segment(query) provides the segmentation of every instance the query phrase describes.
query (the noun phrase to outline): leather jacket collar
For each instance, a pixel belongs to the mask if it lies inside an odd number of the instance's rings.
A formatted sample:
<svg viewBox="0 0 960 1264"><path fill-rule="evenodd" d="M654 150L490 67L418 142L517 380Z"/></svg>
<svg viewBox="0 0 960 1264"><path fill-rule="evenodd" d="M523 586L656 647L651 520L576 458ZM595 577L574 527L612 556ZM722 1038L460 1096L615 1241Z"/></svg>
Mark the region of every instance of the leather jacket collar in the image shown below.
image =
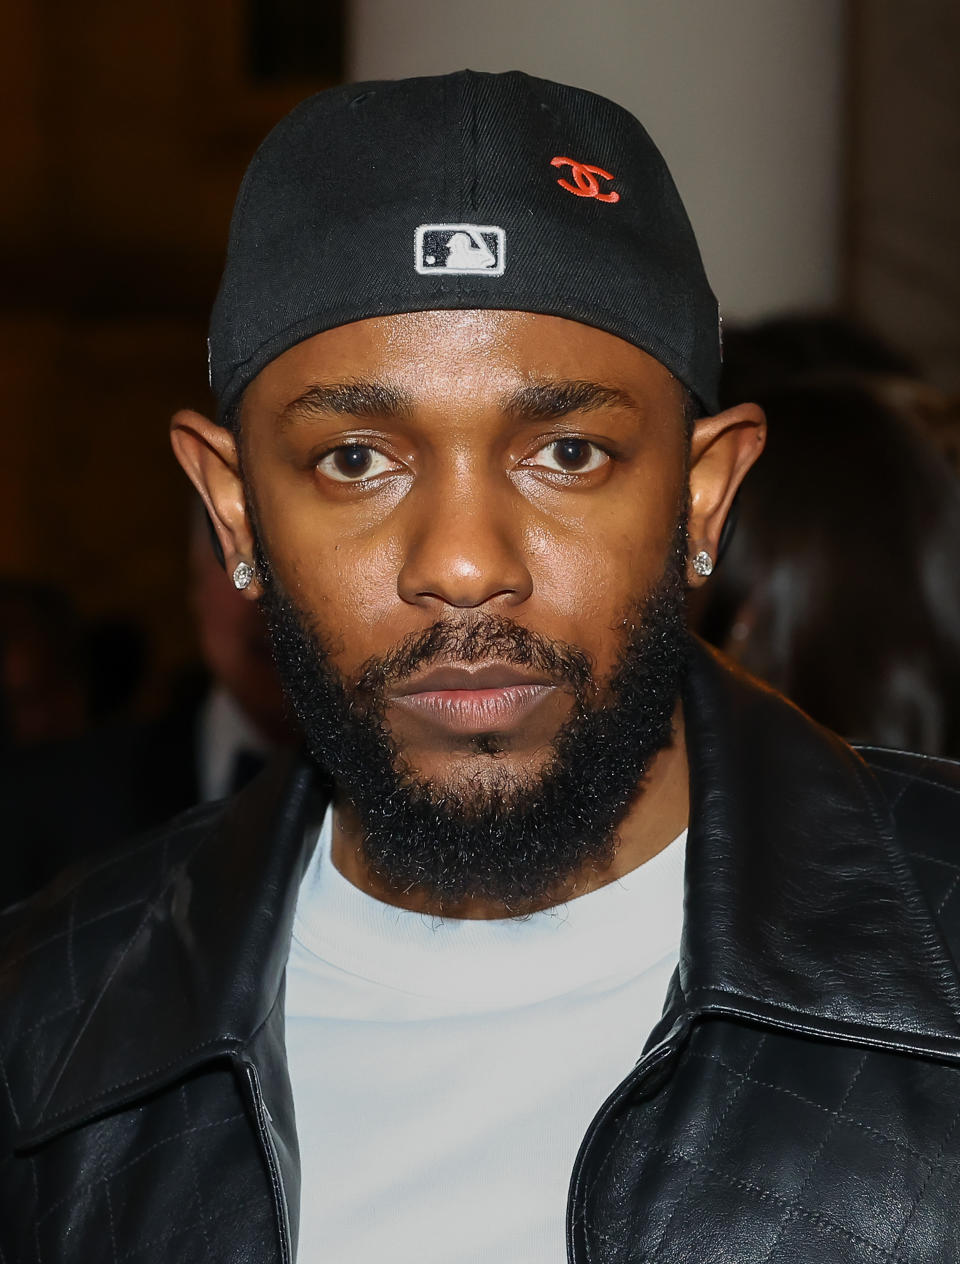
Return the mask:
<svg viewBox="0 0 960 1264"><path fill-rule="evenodd" d="M680 986L688 1011L740 1016L783 1028L871 1045L960 1058L960 988L956 968L910 870L887 801L873 772L853 749L774 692L738 671L698 642L684 700L691 789L684 926L680 963Z"/></svg>
<svg viewBox="0 0 960 1264"><path fill-rule="evenodd" d="M694 642L684 703L692 789L684 926L678 982L687 1014L723 1013L801 1032L960 1060L960 984L948 953L908 870L881 790L859 755L775 694L736 672L705 646ZM320 778L303 757L278 760L221 811L203 810L180 828L198 829L198 843L184 858L161 870L134 937L113 949L100 991L88 1000L83 1019L21 1129L21 1145L39 1142L108 1109L136 1100L214 1058L244 1059L280 995L299 882L327 797Z"/></svg>

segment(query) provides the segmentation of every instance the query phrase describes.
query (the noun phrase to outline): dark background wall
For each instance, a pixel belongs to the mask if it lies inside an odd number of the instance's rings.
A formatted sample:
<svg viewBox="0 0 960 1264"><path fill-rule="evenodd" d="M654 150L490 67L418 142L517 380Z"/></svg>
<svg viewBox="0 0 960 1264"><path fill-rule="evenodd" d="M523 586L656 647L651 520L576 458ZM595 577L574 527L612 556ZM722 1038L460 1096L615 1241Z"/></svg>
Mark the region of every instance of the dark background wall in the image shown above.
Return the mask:
<svg viewBox="0 0 960 1264"><path fill-rule="evenodd" d="M303 0L171 0L131 4L125 0L22 0L13 6L0 47L0 135L7 193L0 201L0 378L3 382L4 458L0 465L0 570L44 578L68 589L87 616L128 615L152 630L153 681L161 681L191 654L194 640L184 598L189 495L187 484L170 453L166 427L172 410L183 405L206 408L205 327L224 249L230 209L242 172L260 138L300 97L339 78L343 54L343 6Z"/></svg>

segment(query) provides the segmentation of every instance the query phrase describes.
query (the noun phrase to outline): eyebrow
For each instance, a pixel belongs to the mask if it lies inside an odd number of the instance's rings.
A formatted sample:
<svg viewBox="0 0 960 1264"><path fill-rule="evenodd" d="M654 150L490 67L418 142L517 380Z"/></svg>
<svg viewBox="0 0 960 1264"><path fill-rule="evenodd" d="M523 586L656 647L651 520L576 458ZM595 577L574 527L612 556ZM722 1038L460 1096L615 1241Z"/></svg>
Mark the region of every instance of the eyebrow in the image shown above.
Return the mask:
<svg viewBox="0 0 960 1264"><path fill-rule="evenodd" d="M313 385L283 408L277 418L281 427L316 416L330 414L383 420L409 417L413 410L412 400L403 392L382 382L362 380Z"/></svg>
<svg viewBox="0 0 960 1264"><path fill-rule="evenodd" d="M283 408L278 416L278 424L284 428L299 421L330 414L379 420L408 419L415 411L413 398L397 388L375 380L355 380L336 383L314 384ZM560 380L531 383L512 392L501 400L502 410L517 421L541 421L559 418L573 412L584 412L609 407L625 407L635 410L637 405L627 392L615 387L582 380Z"/></svg>
<svg viewBox="0 0 960 1264"><path fill-rule="evenodd" d="M503 410L522 421L538 421L554 419L572 412L586 412L608 407L625 407L636 410L636 402L627 392L615 387L578 379L532 383L512 393L502 401Z"/></svg>

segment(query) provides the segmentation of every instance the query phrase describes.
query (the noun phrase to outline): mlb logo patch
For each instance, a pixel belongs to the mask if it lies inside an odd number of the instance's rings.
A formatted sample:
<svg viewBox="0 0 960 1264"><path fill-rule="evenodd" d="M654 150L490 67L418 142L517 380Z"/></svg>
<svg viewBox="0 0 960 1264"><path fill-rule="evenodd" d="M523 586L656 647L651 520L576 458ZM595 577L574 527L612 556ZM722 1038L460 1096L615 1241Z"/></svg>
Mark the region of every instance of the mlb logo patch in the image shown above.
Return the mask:
<svg viewBox="0 0 960 1264"><path fill-rule="evenodd" d="M420 274L440 273L464 275L471 274L502 275L505 267L505 233L501 227L466 224L432 224L418 226L415 233L415 269Z"/></svg>

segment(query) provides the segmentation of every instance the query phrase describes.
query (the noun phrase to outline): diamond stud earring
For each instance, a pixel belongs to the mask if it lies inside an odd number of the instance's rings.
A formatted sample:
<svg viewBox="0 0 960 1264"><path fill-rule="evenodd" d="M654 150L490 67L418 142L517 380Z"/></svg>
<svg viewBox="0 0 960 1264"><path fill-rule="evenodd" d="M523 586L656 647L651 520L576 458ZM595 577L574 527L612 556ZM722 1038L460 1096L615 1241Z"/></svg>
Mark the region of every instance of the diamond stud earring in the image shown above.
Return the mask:
<svg viewBox="0 0 960 1264"><path fill-rule="evenodd" d="M714 568L714 563L710 554L704 550L700 550L692 560L692 567L696 574L702 577L706 577L710 575Z"/></svg>
<svg viewBox="0 0 960 1264"><path fill-rule="evenodd" d="M232 578L235 588L239 590L243 590L247 588L255 577L255 572L253 567L244 560L238 563L233 572Z"/></svg>

